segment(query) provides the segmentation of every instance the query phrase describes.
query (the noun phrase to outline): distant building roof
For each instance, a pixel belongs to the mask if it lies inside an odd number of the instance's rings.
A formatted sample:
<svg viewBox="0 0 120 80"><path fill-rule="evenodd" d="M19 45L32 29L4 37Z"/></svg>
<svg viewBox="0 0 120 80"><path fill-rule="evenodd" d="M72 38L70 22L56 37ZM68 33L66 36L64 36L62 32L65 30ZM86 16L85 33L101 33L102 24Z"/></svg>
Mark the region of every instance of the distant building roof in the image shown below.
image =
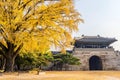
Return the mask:
<svg viewBox="0 0 120 80"><path fill-rule="evenodd" d="M112 38L102 37L98 35L99 36L83 36L80 38L75 38L77 44L78 43L83 43L96 44L110 44L118 40L114 39L116 38Z"/></svg>
<svg viewBox="0 0 120 80"><path fill-rule="evenodd" d="M61 51L50 51L54 54L56 54L61 53ZM74 51L72 50L66 50L66 52L71 53Z"/></svg>
<svg viewBox="0 0 120 80"><path fill-rule="evenodd" d="M82 35L81 39L80 37L75 38L75 42L74 46L77 48L109 48L110 46L109 45L114 42L117 41L115 38L112 38L102 37L98 35L99 36L86 36Z"/></svg>

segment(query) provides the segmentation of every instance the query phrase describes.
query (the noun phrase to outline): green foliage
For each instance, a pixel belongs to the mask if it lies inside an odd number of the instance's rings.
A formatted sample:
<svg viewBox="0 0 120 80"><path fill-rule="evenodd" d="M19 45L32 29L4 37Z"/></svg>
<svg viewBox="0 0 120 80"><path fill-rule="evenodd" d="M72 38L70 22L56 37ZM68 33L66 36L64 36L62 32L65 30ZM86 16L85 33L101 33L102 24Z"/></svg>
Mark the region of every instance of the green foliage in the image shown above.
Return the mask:
<svg viewBox="0 0 120 80"><path fill-rule="evenodd" d="M41 68L41 66L47 66L49 62L52 62L53 60L52 54L49 52L45 53L44 54L42 53L33 53L35 54L31 53L26 53L28 54L25 53L21 55L17 56L16 60L16 64L20 66L18 67L25 66L31 66L33 68Z"/></svg>
<svg viewBox="0 0 120 80"><path fill-rule="evenodd" d="M58 63L59 62L60 63L72 65L79 65L80 64L79 59L73 56L72 54L68 53L64 54L61 53L53 55L54 59L54 62Z"/></svg>
<svg viewBox="0 0 120 80"><path fill-rule="evenodd" d="M35 61L35 57L30 53L27 54L25 54L21 56L22 55L18 55L16 58L15 63L17 66L18 70L20 70L21 66L24 70L24 67L28 66L26 67L31 66L33 66Z"/></svg>
<svg viewBox="0 0 120 80"><path fill-rule="evenodd" d="M66 66L66 64L71 65L79 65L80 64L79 59L73 56L72 54L68 53L65 54L61 53L56 54L52 55L52 53L48 52L44 53L45 54L41 53L36 53L32 54L34 53L29 53L25 54L25 53L21 55L17 56L16 60L16 64L20 67L23 67L21 66L26 67L24 66L29 67L31 66L32 68L30 69L37 68L41 69L41 67L43 67L47 66L51 63L58 64L60 63L61 66L65 64Z"/></svg>
<svg viewBox="0 0 120 80"><path fill-rule="evenodd" d="M49 62L53 61L53 58L51 53L43 53L45 54L38 53L38 55L35 59L35 65L38 66L47 66Z"/></svg>

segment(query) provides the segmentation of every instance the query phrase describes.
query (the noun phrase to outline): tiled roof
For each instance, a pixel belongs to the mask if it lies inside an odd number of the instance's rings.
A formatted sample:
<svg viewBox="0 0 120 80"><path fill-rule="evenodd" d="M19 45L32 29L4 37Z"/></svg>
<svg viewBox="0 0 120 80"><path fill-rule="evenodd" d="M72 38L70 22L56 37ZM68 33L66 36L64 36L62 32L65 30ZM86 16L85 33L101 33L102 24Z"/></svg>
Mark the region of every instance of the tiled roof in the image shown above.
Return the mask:
<svg viewBox="0 0 120 80"><path fill-rule="evenodd" d="M54 54L61 53L60 51L50 51ZM66 50L66 52L71 53L72 53L72 50Z"/></svg>
<svg viewBox="0 0 120 80"><path fill-rule="evenodd" d="M77 37L76 41L82 43L82 42L85 43L112 43L116 41L118 41L114 38L109 38L97 36L82 36L82 38L78 39Z"/></svg>

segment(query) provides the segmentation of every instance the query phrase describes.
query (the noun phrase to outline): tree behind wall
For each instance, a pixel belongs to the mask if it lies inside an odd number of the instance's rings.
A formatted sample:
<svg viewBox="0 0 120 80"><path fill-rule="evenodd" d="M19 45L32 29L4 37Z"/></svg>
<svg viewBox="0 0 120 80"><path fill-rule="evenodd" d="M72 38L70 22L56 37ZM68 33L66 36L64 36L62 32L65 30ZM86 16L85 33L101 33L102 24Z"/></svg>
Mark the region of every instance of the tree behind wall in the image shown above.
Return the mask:
<svg viewBox="0 0 120 80"><path fill-rule="evenodd" d="M20 51L23 52L30 52L39 51L42 53L50 48L51 45L54 44L64 50L64 48L68 47L72 40L71 35L72 32L78 30L77 24L81 21L83 20L79 18L79 13L75 11L73 4L73 0L64 0L56 1L52 0L45 2L43 1L45 0L0 0L0 43L0 54L2 54L6 60L5 71L9 72L13 71L14 61L16 57L19 53Z"/></svg>
<svg viewBox="0 0 120 80"><path fill-rule="evenodd" d="M47 65L53 61L53 57L51 53L52 52L48 52L46 53L42 54L44 53L29 53L25 54L27 53L20 55L17 56L15 61L16 69L16 70L20 71L18 70L31 70L35 68L40 69L38 70L42 70L42 67L49 66Z"/></svg>
<svg viewBox="0 0 120 80"><path fill-rule="evenodd" d="M57 70L62 70L64 65L65 70L67 70L67 65L80 65L80 60L77 58L73 56L73 54L67 52L66 54L60 53L55 54L53 55L54 61L54 66L52 67L54 71L54 69Z"/></svg>

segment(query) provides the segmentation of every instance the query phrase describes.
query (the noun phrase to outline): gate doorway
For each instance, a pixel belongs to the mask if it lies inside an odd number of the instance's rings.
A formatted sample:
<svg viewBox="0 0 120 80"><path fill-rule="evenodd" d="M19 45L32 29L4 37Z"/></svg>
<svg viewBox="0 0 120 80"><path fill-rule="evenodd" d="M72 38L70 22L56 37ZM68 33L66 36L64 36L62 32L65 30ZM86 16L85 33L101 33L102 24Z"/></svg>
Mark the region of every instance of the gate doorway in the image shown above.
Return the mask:
<svg viewBox="0 0 120 80"><path fill-rule="evenodd" d="M102 61L100 57L96 56L92 56L89 60L89 69L92 70L102 70Z"/></svg>

